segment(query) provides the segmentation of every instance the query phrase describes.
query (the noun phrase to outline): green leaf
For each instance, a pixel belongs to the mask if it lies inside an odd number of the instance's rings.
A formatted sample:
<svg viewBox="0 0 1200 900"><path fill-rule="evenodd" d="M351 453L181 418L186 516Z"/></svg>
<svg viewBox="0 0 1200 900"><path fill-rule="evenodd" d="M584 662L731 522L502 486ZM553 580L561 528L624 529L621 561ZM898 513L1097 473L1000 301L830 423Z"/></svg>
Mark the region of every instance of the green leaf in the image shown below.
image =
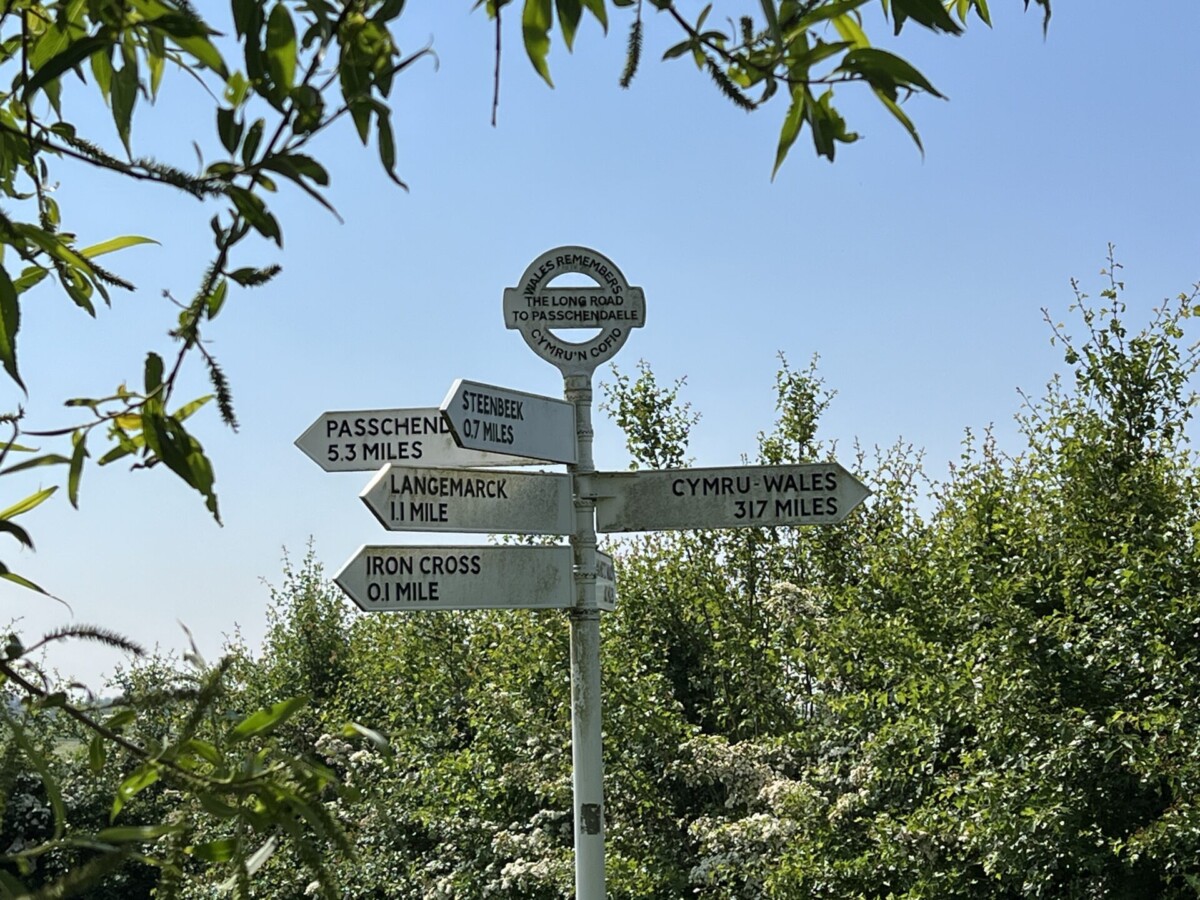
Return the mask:
<svg viewBox="0 0 1200 900"><path fill-rule="evenodd" d="M110 821L114 820L122 808L140 792L157 782L159 775L158 765L147 762L138 767L119 785L115 795L110 815Z"/></svg>
<svg viewBox="0 0 1200 900"><path fill-rule="evenodd" d="M781 129L772 176L774 178L794 143L798 135L804 119L806 90L803 86L798 85L792 89L792 99Z"/></svg>
<svg viewBox="0 0 1200 900"><path fill-rule="evenodd" d="M58 486L52 486L37 491L19 502L0 512L0 519L10 519L29 511L42 503L56 492Z"/></svg>
<svg viewBox="0 0 1200 900"><path fill-rule="evenodd" d="M106 719L103 724L105 728L114 731L118 731L128 724L136 720L137 714L135 710L131 709L123 709Z"/></svg>
<svg viewBox="0 0 1200 900"><path fill-rule="evenodd" d="M0 578L11 582L27 589L43 595L60 603L69 609L69 605L37 584L22 576L7 569L7 567L0 563Z"/></svg>
<svg viewBox="0 0 1200 900"><path fill-rule="evenodd" d="M173 472L205 498L206 506L215 519L220 522L217 498L213 486L215 480L211 464L198 441L189 434L177 418L165 415L159 410L153 410L147 402L143 408L143 434L148 448Z"/></svg>
<svg viewBox="0 0 1200 900"><path fill-rule="evenodd" d="M572 51L575 37L582 12L581 0L555 0L559 25L568 51Z"/></svg>
<svg viewBox="0 0 1200 900"><path fill-rule="evenodd" d="M906 20L911 18L932 31L956 35L962 32L961 27L956 23L940 0L891 0L895 34L899 35Z"/></svg>
<svg viewBox="0 0 1200 900"><path fill-rule="evenodd" d="M0 470L0 475L10 474L16 472L37 467L51 465L65 464L71 462L68 458L58 454L45 454L13 465Z"/></svg>
<svg viewBox="0 0 1200 900"><path fill-rule="evenodd" d="M220 107L217 111L217 131L223 147L231 154L235 152L241 139L244 122L236 115L236 111L231 108Z"/></svg>
<svg viewBox="0 0 1200 900"><path fill-rule="evenodd" d="M870 0L834 0L834 2L824 3L798 20L795 27L806 29L822 21L832 20L849 13L866 4Z"/></svg>
<svg viewBox="0 0 1200 900"><path fill-rule="evenodd" d="M890 95L876 88L875 94L893 116L904 127L923 155L923 146L914 124Z"/></svg>
<svg viewBox="0 0 1200 900"><path fill-rule="evenodd" d="M165 835L182 833L186 830L186 826L181 824L162 823L154 825L128 826L109 827L101 830L94 836L97 840L107 843L138 842L154 841Z"/></svg>
<svg viewBox="0 0 1200 900"><path fill-rule="evenodd" d="M784 41L774 0L761 0L761 4L770 34L774 42L778 45L783 45Z"/></svg>
<svg viewBox="0 0 1200 900"><path fill-rule="evenodd" d="M107 240L80 250L79 255L87 259L91 259L96 257L132 246L143 244L160 244L156 240L146 237L131 235L126 235Z"/></svg>
<svg viewBox="0 0 1200 900"><path fill-rule="evenodd" d="M307 178L322 186L328 185L329 181L328 173L322 165L311 157L303 154L277 154L263 159L262 168L282 174L299 183L302 178Z"/></svg>
<svg viewBox="0 0 1200 900"><path fill-rule="evenodd" d="M527 54L534 68L550 87L554 86L548 69L547 58L550 46L550 30L552 26L552 7L551 0L525 0L522 17L522 31Z"/></svg>
<svg viewBox="0 0 1200 900"><path fill-rule="evenodd" d="M213 399L213 394L208 394L197 398L177 408L173 414L175 418L181 421L185 420Z"/></svg>
<svg viewBox="0 0 1200 900"><path fill-rule="evenodd" d="M33 549L33 543L27 531L20 526L6 519L0 518L0 532L4 532L10 534L20 543L29 549Z"/></svg>
<svg viewBox="0 0 1200 900"><path fill-rule="evenodd" d="M112 49L93 53L89 60L93 76L104 100L109 103L111 96L111 86L113 71L110 55Z"/></svg>
<svg viewBox="0 0 1200 900"><path fill-rule="evenodd" d="M108 49L111 45L111 37L107 35L84 38L69 44L65 49L38 67L25 86L23 94L24 102L28 103L34 93L67 71L77 66L97 52Z"/></svg>
<svg viewBox="0 0 1200 900"><path fill-rule="evenodd" d="M268 71L273 85L272 96L282 100L292 88L294 82L297 57L296 34L290 14L283 3L277 3L272 9L268 19L266 34L266 50Z"/></svg>
<svg viewBox="0 0 1200 900"><path fill-rule="evenodd" d="M15 290L18 295L24 293L39 283L49 274L49 270L41 266L34 265L32 266L27 266L13 284Z"/></svg>
<svg viewBox="0 0 1200 900"><path fill-rule="evenodd" d="M122 68L113 72L111 98L113 121L127 153L131 153L130 140L131 122L138 95L139 80L136 56L126 53Z"/></svg>
<svg viewBox="0 0 1200 900"><path fill-rule="evenodd" d="M162 386L162 381L164 370L163 359L156 353L147 353L144 370L144 387L146 396L150 402L157 402L161 409L161 401L157 396Z"/></svg>
<svg viewBox="0 0 1200 900"><path fill-rule="evenodd" d="M239 846L239 840L233 836L210 841L197 845L193 848L192 853L196 858L209 862L219 863L228 861L233 858Z"/></svg>
<svg viewBox="0 0 1200 900"><path fill-rule="evenodd" d="M846 13L833 18L832 23L839 34L844 40L859 48L868 47L870 42L862 28L857 15Z"/></svg>
<svg viewBox="0 0 1200 900"><path fill-rule="evenodd" d="M583 4L593 15L600 23L605 34L607 34L608 26L607 10L605 0L583 0Z"/></svg>
<svg viewBox="0 0 1200 900"><path fill-rule="evenodd" d="M191 55L199 62L224 78L228 78L229 74L227 67L220 53L207 37L200 35L171 39L184 51Z"/></svg>
<svg viewBox="0 0 1200 900"><path fill-rule="evenodd" d="M229 819L238 817L241 813L240 809L227 803L215 794L209 791L197 791L196 798L201 806L208 814L220 819Z"/></svg>
<svg viewBox="0 0 1200 900"><path fill-rule="evenodd" d="M380 751L390 751L390 743L381 733L356 722L347 722L342 729L342 735L346 737L353 737L358 736L366 739Z"/></svg>
<svg viewBox="0 0 1200 900"><path fill-rule="evenodd" d="M868 47L861 47L847 53L837 70L858 74L874 88L885 92L894 99L898 87L921 90L939 98L944 98L925 77L908 62L886 51Z"/></svg>
<svg viewBox="0 0 1200 900"><path fill-rule="evenodd" d="M238 212L246 221L250 225L263 236L274 240L278 246L282 246L282 236L278 222L268 210L262 198L250 191L240 187L230 186L227 190L227 194L234 204Z"/></svg>
<svg viewBox="0 0 1200 900"><path fill-rule="evenodd" d="M198 757L213 766L218 767L222 766L224 762L220 752L215 745L210 742L193 737L181 744L178 749L180 754L185 754Z"/></svg>
<svg viewBox="0 0 1200 900"><path fill-rule="evenodd" d="M265 121L260 117L251 125L241 151L243 165L250 166L261 142L265 126Z"/></svg>
<svg viewBox="0 0 1200 900"><path fill-rule="evenodd" d="M106 762L107 755L105 739L103 736L97 733L90 739L88 748L89 768L93 774L99 774L103 769Z"/></svg>
<svg viewBox="0 0 1200 900"><path fill-rule="evenodd" d="M165 70L166 50L161 33L150 31L147 35L147 45L146 49L147 61L150 72L150 80L149 84L150 98L152 102L157 100L159 90Z"/></svg>
<svg viewBox="0 0 1200 900"><path fill-rule="evenodd" d="M88 457L85 433L77 430L72 436L74 446L68 472L68 500L74 508L78 509L78 493L84 459Z"/></svg>
<svg viewBox="0 0 1200 900"><path fill-rule="evenodd" d="M239 722L231 731L229 738L232 743L261 735L286 722L289 718L308 704L309 698L304 694L280 702L259 710Z"/></svg>
<svg viewBox="0 0 1200 900"><path fill-rule="evenodd" d="M20 324L20 309L17 291L5 269L0 266L0 361L11 379L27 393L27 390L18 372L16 356L16 337Z"/></svg>
<svg viewBox="0 0 1200 900"><path fill-rule="evenodd" d="M400 187L407 190L407 186L404 181L399 178L395 171L396 162L394 137L389 115L381 112L377 117L377 138L380 160L389 178Z"/></svg>

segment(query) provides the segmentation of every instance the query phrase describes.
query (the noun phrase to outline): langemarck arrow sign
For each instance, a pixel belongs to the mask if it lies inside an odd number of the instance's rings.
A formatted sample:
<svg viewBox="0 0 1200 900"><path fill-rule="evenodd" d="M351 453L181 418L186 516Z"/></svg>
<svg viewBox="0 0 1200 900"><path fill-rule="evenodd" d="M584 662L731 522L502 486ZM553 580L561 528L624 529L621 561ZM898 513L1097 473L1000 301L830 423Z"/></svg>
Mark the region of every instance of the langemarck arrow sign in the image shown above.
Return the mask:
<svg viewBox="0 0 1200 900"><path fill-rule="evenodd" d="M466 469L419 468L393 465L381 470L359 496L387 529L395 531L423 531L468 533L569 534L576 528L570 476L561 474L485 471Z"/></svg>

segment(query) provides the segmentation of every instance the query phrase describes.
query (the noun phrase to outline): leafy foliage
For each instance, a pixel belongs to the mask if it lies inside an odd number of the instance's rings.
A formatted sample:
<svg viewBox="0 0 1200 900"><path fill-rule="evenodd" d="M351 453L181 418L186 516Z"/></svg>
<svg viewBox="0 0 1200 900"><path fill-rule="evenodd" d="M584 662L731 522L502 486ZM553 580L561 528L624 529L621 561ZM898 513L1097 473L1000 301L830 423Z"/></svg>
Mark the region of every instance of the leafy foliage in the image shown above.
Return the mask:
<svg viewBox="0 0 1200 900"><path fill-rule="evenodd" d="M863 7L874 6L871 0L764 0L747 10L727 3L724 24L714 27L709 20L716 4L708 3L695 15L672 0L613 0L613 7L632 9L626 64L619 82L629 88L640 65L645 37L644 5L665 16L684 38L664 51L664 59L690 58L728 100L748 112L760 108L778 95L788 100L773 165L776 173L806 125L816 153L832 161L839 145L857 140L835 105L835 91L844 84L864 84L921 148L917 128L899 104L914 93L943 96L911 63L888 51L872 46L864 25ZM609 20L605 0L524 0L521 19L525 49L532 66L552 86L548 60L555 23L567 49L571 51L585 8L607 32ZM933 32L948 35L961 35L973 11L984 24L991 25L988 0L881 0L880 9L898 36L910 20ZM514 0L479 0L496 23L499 41L501 12ZM1036 0L1048 27L1051 11L1050 0Z"/></svg>

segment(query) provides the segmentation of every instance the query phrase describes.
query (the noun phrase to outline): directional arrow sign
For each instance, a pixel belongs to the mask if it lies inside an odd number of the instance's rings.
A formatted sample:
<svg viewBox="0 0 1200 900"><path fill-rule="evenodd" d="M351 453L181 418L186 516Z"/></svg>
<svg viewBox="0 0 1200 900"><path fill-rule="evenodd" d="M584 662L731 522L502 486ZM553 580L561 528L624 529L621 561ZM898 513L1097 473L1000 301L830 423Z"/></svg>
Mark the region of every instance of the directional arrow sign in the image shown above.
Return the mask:
<svg viewBox="0 0 1200 900"><path fill-rule="evenodd" d="M381 470L359 496L388 530L399 531L465 532L566 535L573 532L575 524L570 475L509 472L485 472L467 469L418 468L392 465Z"/></svg>
<svg viewBox="0 0 1200 900"><path fill-rule="evenodd" d="M409 463L428 466L504 466L537 464L535 459L463 449L453 439L449 425L436 407L380 410L332 411L323 413L295 442L297 447L326 471L374 471L388 463Z"/></svg>
<svg viewBox="0 0 1200 900"><path fill-rule="evenodd" d="M571 547L473 546L363 546L338 574L334 582L364 611L416 611L460 609L569 608L574 605Z"/></svg>
<svg viewBox="0 0 1200 900"><path fill-rule="evenodd" d="M576 462L576 439L574 406L568 402L460 379L455 382L440 407L459 446L471 449L567 463Z"/></svg>
<svg viewBox="0 0 1200 900"><path fill-rule="evenodd" d="M592 474L588 493L596 497L597 532L616 532L703 528L829 524L839 522L871 492L842 466L835 462L786 466L710 468Z"/></svg>

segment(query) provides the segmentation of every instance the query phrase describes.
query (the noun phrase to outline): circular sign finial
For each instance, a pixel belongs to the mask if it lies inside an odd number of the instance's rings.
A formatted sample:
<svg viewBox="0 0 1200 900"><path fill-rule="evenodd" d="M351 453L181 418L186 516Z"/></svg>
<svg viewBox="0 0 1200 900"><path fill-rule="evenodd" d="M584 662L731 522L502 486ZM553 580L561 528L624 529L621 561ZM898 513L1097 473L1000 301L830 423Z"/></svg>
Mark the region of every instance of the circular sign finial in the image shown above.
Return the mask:
<svg viewBox="0 0 1200 900"><path fill-rule="evenodd" d="M525 341L536 354L559 369L564 374L591 374L596 367L612 358L628 339L631 329L644 326L645 303L643 289L631 285L611 260L594 250L576 246L565 246L546 251L528 266L516 287L505 289L503 306L506 328L519 330ZM551 280L568 273L582 274L592 279L596 286L550 286ZM554 331L564 329L599 329L599 333L583 343L562 340Z"/></svg>

